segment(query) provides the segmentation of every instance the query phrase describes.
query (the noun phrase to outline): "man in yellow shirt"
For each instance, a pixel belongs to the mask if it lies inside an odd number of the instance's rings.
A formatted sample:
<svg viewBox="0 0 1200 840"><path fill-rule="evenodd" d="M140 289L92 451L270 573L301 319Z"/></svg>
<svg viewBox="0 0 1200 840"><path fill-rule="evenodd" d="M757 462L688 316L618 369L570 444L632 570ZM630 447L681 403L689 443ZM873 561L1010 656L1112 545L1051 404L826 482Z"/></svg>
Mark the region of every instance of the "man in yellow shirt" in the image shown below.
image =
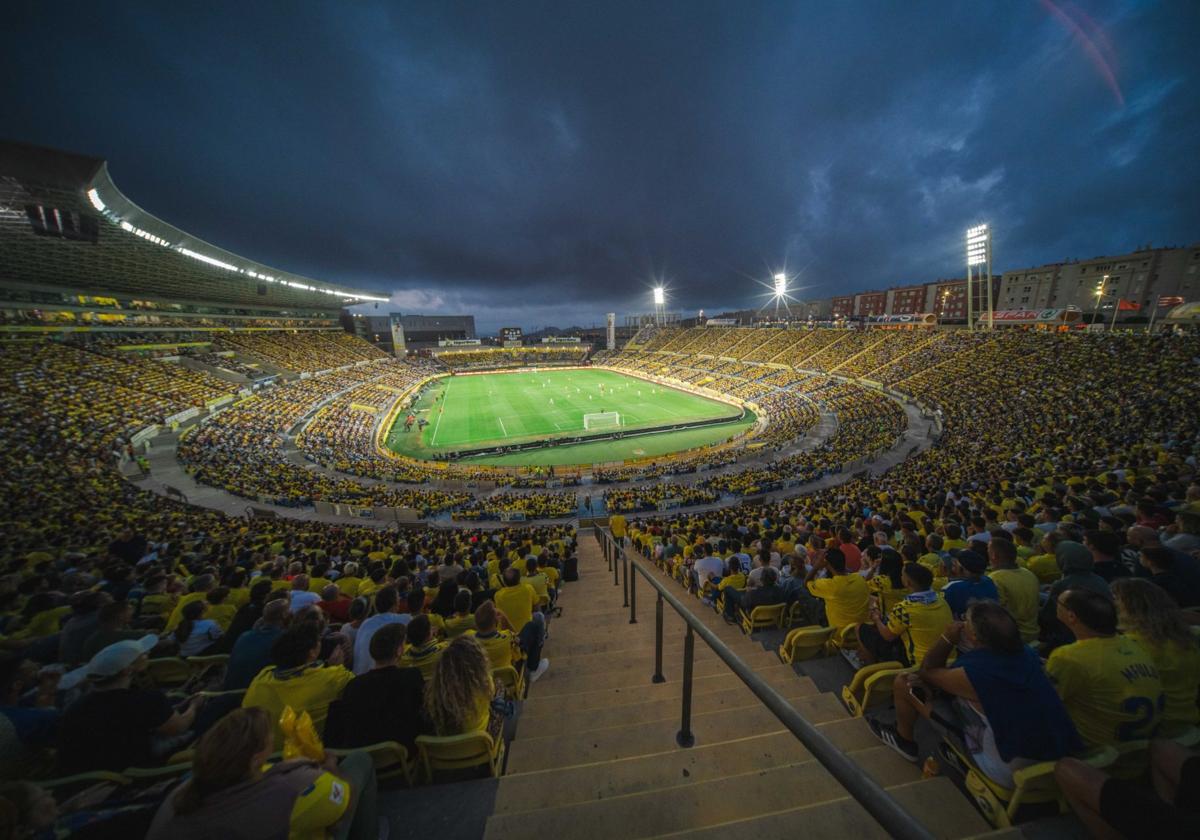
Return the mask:
<svg viewBox="0 0 1200 840"><path fill-rule="evenodd" d="M845 556L838 548L827 549L823 558L814 558L813 566L804 580L810 594L824 601L827 626L839 629L852 624L862 624L869 620L869 591L865 580L859 574L847 574ZM822 570L826 570L830 577L820 578L816 577Z"/></svg>
<svg viewBox="0 0 1200 840"><path fill-rule="evenodd" d="M283 738L279 721L285 707L290 706L297 714L308 711L318 735L322 734L330 703L339 697L345 686L355 675L341 664L342 650L336 647L327 664L318 660L321 643L319 626L310 622L302 622L291 627L278 637L272 645L272 658L277 664L263 669L252 681L242 701L242 707L256 706L266 709L272 722L276 749L281 748Z"/></svg>
<svg viewBox="0 0 1200 840"><path fill-rule="evenodd" d="M493 601L485 601L474 613L476 627L466 635L473 635L484 649L493 670L510 666L519 667L524 663L519 641L510 627L506 626L502 628L500 624L507 625L507 618L497 610Z"/></svg>
<svg viewBox="0 0 1200 840"><path fill-rule="evenodd" d="M627 524L625 516L619 513L609 516L609 525L613 536L616 540L619 546L624 546L624 541L627 531Z"/></svg>
<svg viewBox="0 0 1200 840"><path fill-rule="evenodd" d="M1071 589L1059 594L1057 601L1057 616L1073 633L1077 641L1055 649L1046 664L1046 670L1086 745L1097 747L1150 738L1154 733L1165 705L1165 697L1157 668L1152 658L1133 640L1117 633L1117 611L1111 599L1097 592L1084 589ZM1141 770L1129 763L1119 775Z"/></svg>
<svg viewBox="0 0 1200 840"><path fill-rule="evenodd" d="M988 555L991 568L989 575L999 591L1001 605L1007 608L1017 622L1023 641L1028 644L1037 641L1039 631L1038 618L1040 585L1037 576L1027 569L1019 567L1016 562L1016 547L1011 541L1001 538L992 538L988 543Z"/></svg>
<svg viewBox="0 0 1200 840"><path fill-rule="evenodd" d="M540 656L547 632L543 615L533 611L537 598L536 592L532 586L522 581L517 568L510 566L503 573L503 587L495 592L493 598L497 607L506 617L512 627L517 628L522 647L526 655L526 666L531 683L540 678L549 667L549 660Z"/></svg>

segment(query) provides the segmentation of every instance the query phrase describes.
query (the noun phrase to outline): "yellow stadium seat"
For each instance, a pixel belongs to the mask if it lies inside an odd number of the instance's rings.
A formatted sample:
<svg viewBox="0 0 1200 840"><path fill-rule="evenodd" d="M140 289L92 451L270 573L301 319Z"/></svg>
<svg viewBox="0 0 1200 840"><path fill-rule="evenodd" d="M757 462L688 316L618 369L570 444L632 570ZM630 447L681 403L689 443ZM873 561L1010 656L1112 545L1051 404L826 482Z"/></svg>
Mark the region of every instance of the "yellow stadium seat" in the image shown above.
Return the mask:
<svg viewBox="0 0 1200 840"><path fill-rule="evenodd" d="M789 664L825 654L834 634L834 628L813 625L794 629L789 633L779 648L778 653L782 661Z"/></svg>
<svg viewBox="0 0 1200 840"><path fill-rule="evenodd" d="M404 779L406 785L412 786L413 782L412 766L407 750L402 744L392 741L385 741L361 747L341 749L326 748L326 753L341 758L353 752L364 751L371 756L379 780L383 781L399 777Z"/></svg>
<svg viewBox="0 0 1200 840"><path fill-rule="evenodd" d="M781 604L754 607L748 615L744 610L740 610L742 630L750 636L755 630L778 628L782 622L785 605Z"/></svg>
<svg viewBox="0 0 1200 840"><path fill-rule="evenodd" d="M850 684L843 687L842 698L848 709L854 717L862 717L869 708L884 700L890 700L893 695L893 682L899 674L916 672L916 667L906 667L901 662L892 661L872 664L859 669L855 674Z"/></svg>
<svg viewBox="0 0 1200 840"><path fill-rule="evenodd" d="M504 738L493 739L486 731L478 731L454 736L418 736L417 743L419 757L426 781L432 782L434 770L454 770L487 765L491 777L499 777L505 749Z"/></svg>
<svg viewBox="0 0 1200 840"><path fill-rule="evenodd" d="M188 681L192 672L187 660L177 657L164 657L147 659L146 675L157 687L174 687L182 685Z"/></svg>
<svg viewBox="0 0 1200 840"><path fill-rule="evenodd" d="M999 785L977 769L969 758L948 741L944 743L957 754L960 761L967 769L965 787L983 816L996 829L1011 827L1021 805L1056 802L1060 813L1066 813L1068 806L1058 787L1054 773L1056 761L1043 762L1013 772L1014 787L1010 789ZM1082 760L1096 769L1103 769L1112 765L1120 756L1115 749L1105 746Z"/></svg>

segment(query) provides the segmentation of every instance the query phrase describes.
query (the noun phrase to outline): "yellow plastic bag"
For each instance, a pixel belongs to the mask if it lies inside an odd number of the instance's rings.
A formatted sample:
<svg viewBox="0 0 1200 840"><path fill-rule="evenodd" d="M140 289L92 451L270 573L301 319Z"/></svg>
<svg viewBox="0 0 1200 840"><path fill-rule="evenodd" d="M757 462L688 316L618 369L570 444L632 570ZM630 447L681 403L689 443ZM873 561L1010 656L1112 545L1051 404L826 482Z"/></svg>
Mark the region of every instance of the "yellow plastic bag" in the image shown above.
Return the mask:
<svg viewBox="0 0 1200 840"><path fill-rule="evenodd" d="M302 712L298 716L290 706L285 706L280 719L280 725L283 735L283 760L306 758L320 763L325 760L325 751L308 712Z"/></svg>

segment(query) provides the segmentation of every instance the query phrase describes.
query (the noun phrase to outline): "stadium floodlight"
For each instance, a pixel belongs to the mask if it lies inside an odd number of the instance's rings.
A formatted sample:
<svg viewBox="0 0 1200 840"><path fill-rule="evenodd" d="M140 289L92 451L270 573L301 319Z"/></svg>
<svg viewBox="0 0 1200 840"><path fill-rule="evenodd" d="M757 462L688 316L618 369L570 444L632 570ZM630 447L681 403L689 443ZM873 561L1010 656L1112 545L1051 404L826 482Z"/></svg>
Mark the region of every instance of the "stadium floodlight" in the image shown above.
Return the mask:
<svg viewBox="0 0 1200 840"><path fill-rule="evenodd" d="M774 289L776 297L784 297L787 293L787 276L783 273L778 273L774 275Z"/></svg>
<svg viewBox="0 0 1200 840"><path fill-rule="evenodd" d="M974 295L973 268L978 265L979 280L984 280L986 273L986 284L985 288L987 311L987 324L989 331L993 326L993 315L991 269L991 232L987 223L968 228L966 232L966 267L967 271L966 282L968 330L974 330L973 315Z"/></svg>
<svg viewBox="0 0 1200 840"><path fill-rule="evenodd" d="M989 236L988 225L983 224L968 229L966 234L967 262L968 266L980 265L986 263L989 244Z"/></svg>
<svg viewBox="0 0 1200 840"><path fill-rule="evenodd" d="M663 287L655 287L653 291L653 298L656 306L661 306L665 305L665 291Z"/></svg>

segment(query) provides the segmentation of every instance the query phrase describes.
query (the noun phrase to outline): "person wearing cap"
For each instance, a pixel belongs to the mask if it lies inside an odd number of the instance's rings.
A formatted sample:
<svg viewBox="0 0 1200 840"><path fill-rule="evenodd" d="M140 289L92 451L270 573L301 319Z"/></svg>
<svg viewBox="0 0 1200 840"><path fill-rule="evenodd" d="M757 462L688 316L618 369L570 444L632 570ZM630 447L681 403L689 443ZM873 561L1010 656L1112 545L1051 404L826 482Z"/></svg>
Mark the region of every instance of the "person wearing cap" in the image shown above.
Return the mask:
<svg viewBox="0 0 1200 840"><path fill-rule="evenodd" d="M955 579L943 586L942 593L956 620L961 620L968 606L972 601L981 600L999 601L999 592L995 584L985 573L988 567L988 561L986 557L971 549L963 549L954 559L954 571Z"/></svg>
<svg viewBox="0 0 1200 840"><path fill-rule="evenodd" d="M120 771L128 767L148 767L159 763L155 748L158 737L175 739L169 746L179 748L178 736L184 735L193 725L200 702L198 697L177 711L163 692L132 687L133 675L144 669L148 652L158 643L158 636L151 634L137 640L125 640L104 648L84 666L63 676L59 688L69 689L87 681L92 689L65 709L59 726L58 771L60 776L99 770Z"/></svg>

